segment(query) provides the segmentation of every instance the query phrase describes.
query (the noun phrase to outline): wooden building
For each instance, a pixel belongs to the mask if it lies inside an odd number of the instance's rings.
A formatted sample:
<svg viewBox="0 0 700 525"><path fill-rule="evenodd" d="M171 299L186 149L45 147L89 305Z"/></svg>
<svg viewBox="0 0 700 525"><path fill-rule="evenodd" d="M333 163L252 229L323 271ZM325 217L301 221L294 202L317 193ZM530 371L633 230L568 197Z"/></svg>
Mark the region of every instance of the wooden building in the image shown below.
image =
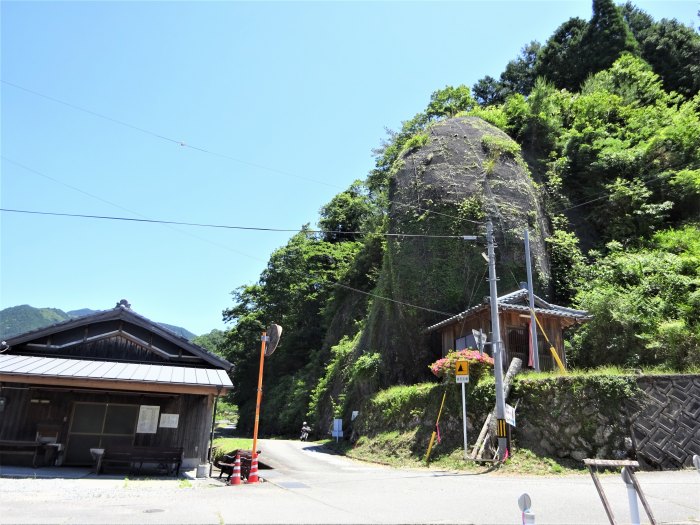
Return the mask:
<svg viewBox="0 0 700 525"><path fill-rule="evenodd" d="M207 462L215 400L232 386L228 373L232 364L132 311L124 299L113 309L74 319L20 335L3 342L0 351L0 464L25 463L67 465L89 465L94 462L91 450L122 446L183 447L183 467L189 468Z"/></svg>
<svg viewBox="0 0 700 525"><path fill-rule="evenodd" d="M522 360L524 368L532 367L532 359L530 355L530 314L528 293L527 289L521 289L498 298L498 303L501 337L504 347L503 365L506 369L514 356ZM491 333L490 300L486 297L483 303L470 308L459 314L427 328L424 332L439 334L443 357L449 351L477 347L473 331L480 331L485 334ZM563 307L549 303L535 295L534 299L536 316L562 361L566 365L566 356L563 341L564 328L587 321L590 317L587 312ZM538 346L540 370L552 370L557 367L542 331L538 326ZM485 350L491 355L488 345Z"/></svg>

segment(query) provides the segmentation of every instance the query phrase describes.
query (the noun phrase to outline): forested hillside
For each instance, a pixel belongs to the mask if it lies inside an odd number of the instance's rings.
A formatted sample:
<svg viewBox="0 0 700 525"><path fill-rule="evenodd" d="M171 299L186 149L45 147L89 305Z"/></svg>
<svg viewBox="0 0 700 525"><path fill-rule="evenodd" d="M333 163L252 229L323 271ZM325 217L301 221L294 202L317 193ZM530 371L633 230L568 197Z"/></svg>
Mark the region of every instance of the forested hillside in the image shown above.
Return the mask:
<svg viewBox="0 0 700 525"><path fill-rule="evenodd" d="M591 20L566 20L544 44L530 42L497 79L485 76L470 89L464 85L435 90L426 108L389 135L375 152L376 168L321 209L317 233L308 226L272 255L258 282L233 291L234 305L223 313L232 326L217 347L235 364L233 401L240 406L240 427L252 426L257 376L260 332L273 321L285 327L281 346L266 362L263 432L295 432L301 421L310 418L318 428L326 428L333 415L348 415L369 394L387 385L424 380L435 351L421 330L480 301L486 288L483 240L470 244L457 237L483 234L484 219L493 220L498 241L499 292L511 291L523 277L522 230L532 230L538 293L559 304L589 310L595 318L572 336L568 352L571 367L592 367L604 364L686 370L700 364L700 34L674 20L655 21L629 3L619 7L606 0L594 0Z"/></svg>

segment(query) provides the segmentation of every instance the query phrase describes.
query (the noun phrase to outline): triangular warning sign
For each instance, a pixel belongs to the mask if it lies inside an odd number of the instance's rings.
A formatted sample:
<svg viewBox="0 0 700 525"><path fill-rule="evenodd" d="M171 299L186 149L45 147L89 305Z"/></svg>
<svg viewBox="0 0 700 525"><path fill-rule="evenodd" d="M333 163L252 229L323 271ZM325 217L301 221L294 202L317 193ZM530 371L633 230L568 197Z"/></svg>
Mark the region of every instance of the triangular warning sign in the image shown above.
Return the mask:
<svg viewBox="0 0 700 525"><path fill-rule="evenodd" d="M460 360L456 362L455 371L455 375L460 376L468 376L469 372L469 365L468 361L464 360Z"/></svg>

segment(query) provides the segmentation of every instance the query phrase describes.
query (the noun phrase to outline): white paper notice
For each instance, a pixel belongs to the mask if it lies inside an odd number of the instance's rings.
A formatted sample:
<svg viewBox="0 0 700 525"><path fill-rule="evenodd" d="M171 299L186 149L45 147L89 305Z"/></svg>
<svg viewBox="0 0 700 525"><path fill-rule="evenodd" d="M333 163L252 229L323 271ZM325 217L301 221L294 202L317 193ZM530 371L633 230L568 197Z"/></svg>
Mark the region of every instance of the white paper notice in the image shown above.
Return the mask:
<svg viewBox="0 0 700 525"><path fill-rule="evenodd" d="M158 419L160 407L158 406L151 406L141 405L140 409L136 432L139 433L157 433Z"/></svg>
<svg viewBox="0 0 700 525"><path fill-rule="evenodd" d="M166 414L164 413L160 415L160 427L165 428L177 428L178 426L179 414Z"/></svg>

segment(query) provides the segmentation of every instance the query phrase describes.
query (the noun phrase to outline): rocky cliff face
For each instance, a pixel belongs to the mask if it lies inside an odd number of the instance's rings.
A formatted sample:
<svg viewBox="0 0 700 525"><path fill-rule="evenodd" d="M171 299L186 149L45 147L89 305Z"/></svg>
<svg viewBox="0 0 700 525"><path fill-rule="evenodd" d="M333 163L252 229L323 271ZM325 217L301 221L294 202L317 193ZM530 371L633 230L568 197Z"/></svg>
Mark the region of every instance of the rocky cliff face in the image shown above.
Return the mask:
<svg viewBox="0 0 700 525"><path fill-rule="evenodd" d="M423 379L428 372L427 365L436 358L422 332L430 324L460 312L482 300L488 294L487 265L481 255L485 251L484 224L487 219L493 220L497 243L497 266L499 295L512 291L525 279L524 230L529 227L536 289L546 295L549 279L549 267L544 247L545 225L535 185L521 156L519 146L500 130L478 118L466 117L446 120L433 125L425 135L416 137L396 163L390 190L389 233L407 233L406 237L389 238L383 261L378 293L398 302L377 301L373 303L359 348L364 351L378 351L382 354L383 384L405 383ZM479 234L479 241L441 237Z"/></svg>

